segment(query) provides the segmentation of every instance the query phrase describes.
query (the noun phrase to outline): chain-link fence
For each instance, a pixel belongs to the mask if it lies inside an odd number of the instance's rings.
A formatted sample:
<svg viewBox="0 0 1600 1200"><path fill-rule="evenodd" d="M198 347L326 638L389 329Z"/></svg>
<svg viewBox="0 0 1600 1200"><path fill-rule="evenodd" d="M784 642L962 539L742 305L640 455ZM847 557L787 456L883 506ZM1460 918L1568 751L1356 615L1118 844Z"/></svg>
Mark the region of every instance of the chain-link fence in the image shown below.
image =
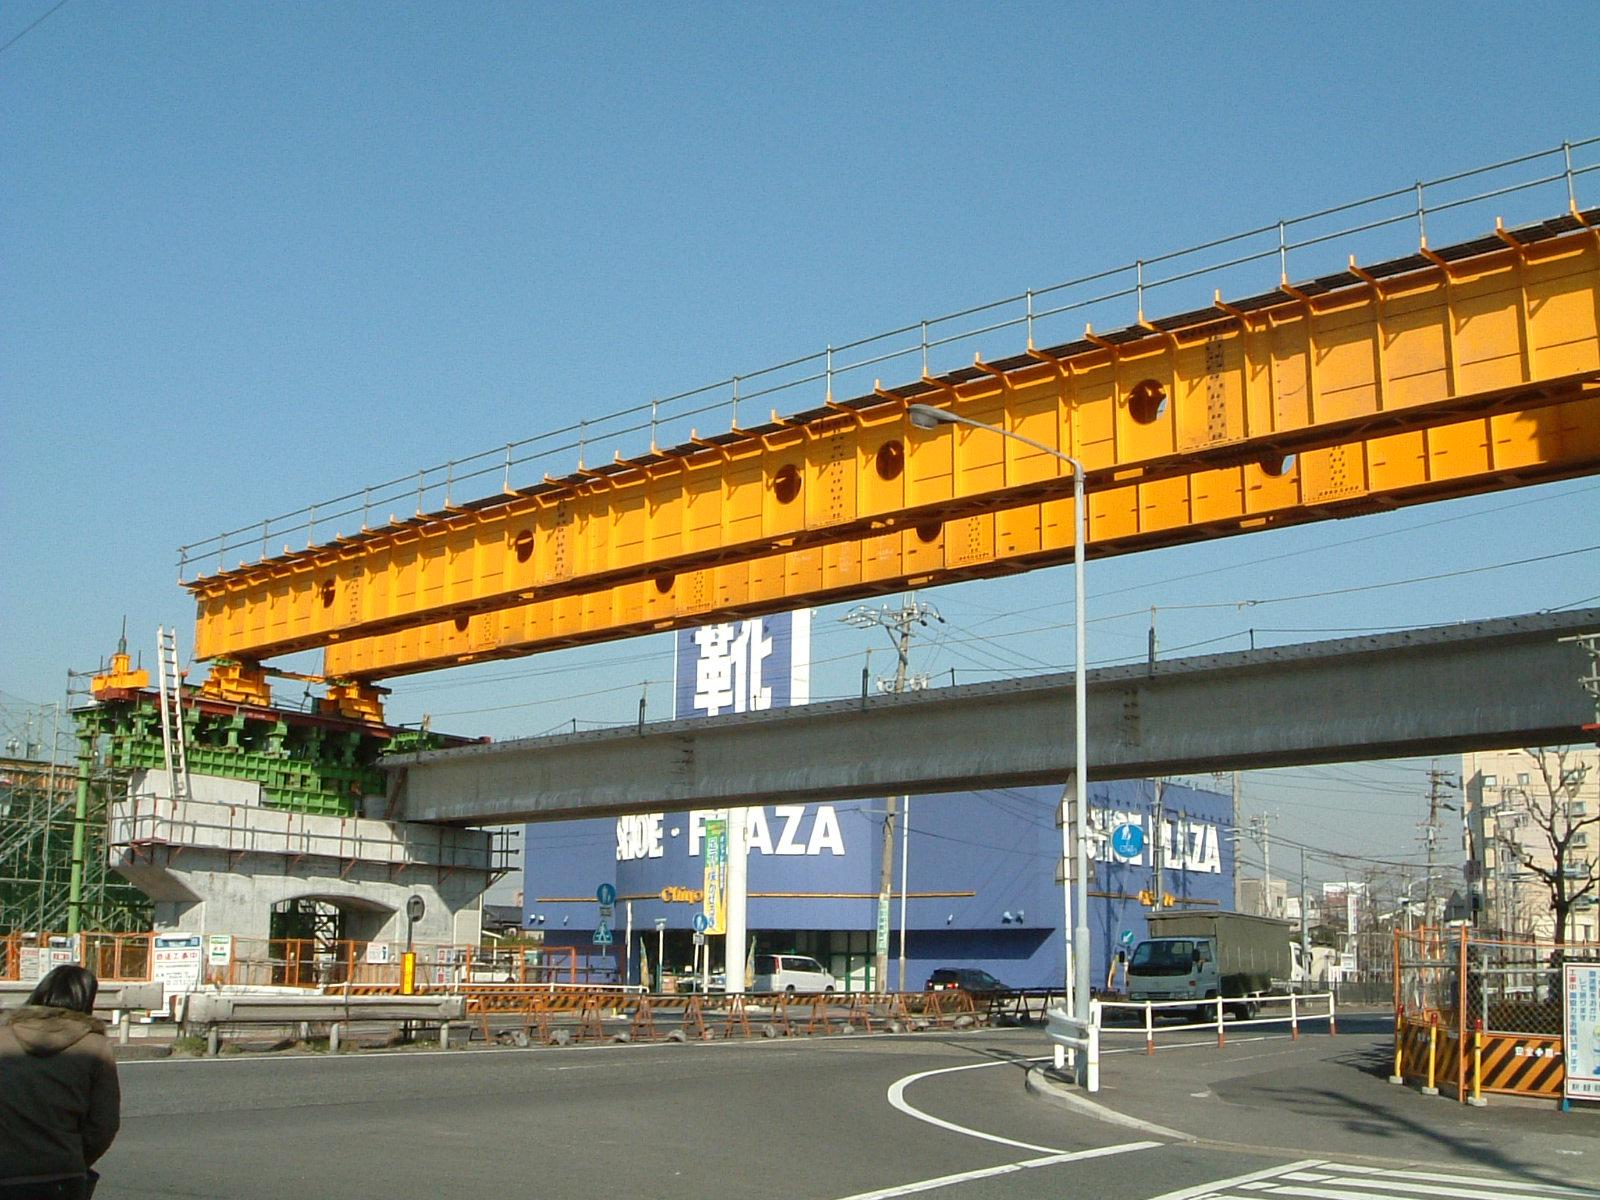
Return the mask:
<svg viewBox="0 0 1600 1200"><path fill-rule="evenodd" d="M1557 952L1535 944L1495 942L1472 940L1467 946L1464 1004L1465 1026L1489 1032L1559 1036L1561 1029L1561 979Z"/></svg>

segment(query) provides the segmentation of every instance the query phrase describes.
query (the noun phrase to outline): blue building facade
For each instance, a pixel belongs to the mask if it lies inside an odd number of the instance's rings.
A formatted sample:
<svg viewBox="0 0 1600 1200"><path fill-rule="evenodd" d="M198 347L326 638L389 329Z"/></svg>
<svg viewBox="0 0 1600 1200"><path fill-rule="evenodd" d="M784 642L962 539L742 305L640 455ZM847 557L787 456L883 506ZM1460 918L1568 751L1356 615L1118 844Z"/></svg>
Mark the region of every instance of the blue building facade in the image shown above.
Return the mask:
<svg viewBox="0 0 1600 1200"><path fill-rule="evenodd" d="M917 796L910 799L905 907L905 987L919 990L937 966L980 966L1013 987L1060 987L1066 970L1059 787L1038 787ZM596 978L639 982L664 959L668 974L686 973L693 959L693 925L703 906L705 822L722 813L690 812L529 825L524 842L524 926L542 932L548 945L574 946ZM772 805L747 809L749 953L811 953L851 988L872 988L885 802L865 800L802 805ZM1168 783L1160 788L1150 780L1090 783L1092 978L1102 984L1118 947L1145 936L1146 893L1166 894L1179 906L1232 908L1234 868L1229 797ZM680 631L677 644L675 712L681 718L804 704L809 696L809 612ZM898 988L901 935L900 863L893 863L888 986ZM594 944L602 884L616 888L611 945ZM713 964L722 969L724 939L710 936Z"/></svg>

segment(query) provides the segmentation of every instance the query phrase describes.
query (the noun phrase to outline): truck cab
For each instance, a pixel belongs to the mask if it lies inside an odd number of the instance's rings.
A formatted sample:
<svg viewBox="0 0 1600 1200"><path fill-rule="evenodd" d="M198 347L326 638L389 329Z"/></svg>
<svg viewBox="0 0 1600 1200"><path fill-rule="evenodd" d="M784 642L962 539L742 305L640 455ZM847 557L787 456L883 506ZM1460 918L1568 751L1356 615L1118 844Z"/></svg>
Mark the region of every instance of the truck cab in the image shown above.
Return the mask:
<svg viewBox="0 0 1600 1200"><path fill-rule="evenodd" d="M1126 970L1127 990L1132 1001L1193 1001L1208 1012L1201 1002L1221 997L1233 1002L1228 1008L1241 1017L1255 1016L1261 996L1272 993L1275 980L1289 981L1293 970L1287 922L1252 915L1223 911L1173 910L1148 914L1146 921L1151 935L1135 947Z"/></svg>
<svg viewBox="0 0 1600 1200"><path fill-rule="evenodd" d="M1214 998L1221 994L1221 977L1217 965L1216 939L1208 937L1147 938L1135 947L1127 969L1127 987L1132 1000L1169 1001L1188 999L1198 1000Z"/></svg>

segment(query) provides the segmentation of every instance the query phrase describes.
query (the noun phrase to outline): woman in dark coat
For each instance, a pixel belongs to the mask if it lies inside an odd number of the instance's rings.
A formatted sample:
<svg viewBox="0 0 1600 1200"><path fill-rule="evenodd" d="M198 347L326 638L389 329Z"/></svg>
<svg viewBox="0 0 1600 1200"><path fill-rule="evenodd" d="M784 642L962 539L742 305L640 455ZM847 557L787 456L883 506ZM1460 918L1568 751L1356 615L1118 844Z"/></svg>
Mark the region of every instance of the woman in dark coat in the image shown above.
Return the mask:
<svg viewBox="0 0 1600 1200"><path fill-rule="evenodd" d="M89 1168L109 1149L120 1122L120 1094L115 1061L102 1023L91 1015L98 984L93 974L78 965L62 965L49 972L29 996L25 1006L10 1013L0 1023L0 1200L75 1200L89 1195L95 1177Z"/></svg>

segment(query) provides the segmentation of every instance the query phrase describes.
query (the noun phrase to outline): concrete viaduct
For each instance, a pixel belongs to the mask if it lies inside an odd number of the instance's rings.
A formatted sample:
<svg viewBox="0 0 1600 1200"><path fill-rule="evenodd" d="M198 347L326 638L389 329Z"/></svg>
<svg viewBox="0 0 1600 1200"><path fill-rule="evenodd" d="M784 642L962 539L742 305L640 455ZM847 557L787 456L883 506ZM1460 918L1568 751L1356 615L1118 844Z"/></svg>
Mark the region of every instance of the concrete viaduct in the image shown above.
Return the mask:
<svg viewBox="0 0 1600 1200"><path fill-rule="evenodd" d="M385 761L394 816L413 821L475 825L1030 785L1063 781L1072 773L1072 678L1064 673L715 718L667 722L390 757ZM1575 742L1597 717L1580 680L1595 669L1573 635L1600 629L1600 609L1585 609L1095 670L1088 675L1088 752L1090 780L1311 764Z"/></svg>

